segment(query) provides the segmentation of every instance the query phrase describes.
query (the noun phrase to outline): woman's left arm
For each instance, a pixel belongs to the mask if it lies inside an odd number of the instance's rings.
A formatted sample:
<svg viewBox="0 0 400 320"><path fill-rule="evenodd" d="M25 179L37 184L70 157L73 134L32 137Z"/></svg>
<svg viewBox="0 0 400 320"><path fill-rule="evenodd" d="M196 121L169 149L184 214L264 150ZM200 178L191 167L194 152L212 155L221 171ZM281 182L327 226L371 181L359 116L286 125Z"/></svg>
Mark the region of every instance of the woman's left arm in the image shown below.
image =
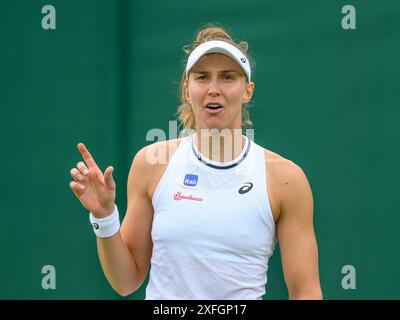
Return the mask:
<svg viewBox="0 0 400 320"><path fill-rule="evenodd" d="M323 299L320 283L318 264L318 251L313 222L313 197L310 185L302 169L291 161L285 161L281 183L282 193L280 214L277 223L277 232L279 241L283 271L286 284L288 289L289 299Z"/></svg>

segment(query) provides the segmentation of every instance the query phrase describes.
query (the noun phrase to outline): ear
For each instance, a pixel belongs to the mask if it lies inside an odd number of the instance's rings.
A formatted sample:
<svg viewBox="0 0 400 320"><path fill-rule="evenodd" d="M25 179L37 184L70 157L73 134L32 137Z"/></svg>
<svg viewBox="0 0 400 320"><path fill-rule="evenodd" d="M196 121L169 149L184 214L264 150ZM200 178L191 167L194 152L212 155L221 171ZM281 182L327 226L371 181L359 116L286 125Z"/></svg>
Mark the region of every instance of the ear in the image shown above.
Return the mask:
<svg viewBox="0 0 400 320"><path fill-rule="evenodd" d="M185 99L190 102L190 99L188 87L188 81L184 81L183 86L183 91Z"/></svg>
<svg viewBox="0 0 400 320"><path fill-rule="evenodd" d="M254 82L249 82L251 83L246 83L246 87L245 92L243 96L243 102L245 103L249 103L252 97L255 87L255 86Z"/></svg>

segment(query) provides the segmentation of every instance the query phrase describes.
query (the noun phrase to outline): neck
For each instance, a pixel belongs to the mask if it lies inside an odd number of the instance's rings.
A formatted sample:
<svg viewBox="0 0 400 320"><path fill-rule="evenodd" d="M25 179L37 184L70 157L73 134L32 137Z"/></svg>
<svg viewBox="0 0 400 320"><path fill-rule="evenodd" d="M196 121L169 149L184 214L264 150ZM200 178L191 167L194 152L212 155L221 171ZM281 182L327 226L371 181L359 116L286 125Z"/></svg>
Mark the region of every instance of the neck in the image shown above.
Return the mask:
<svg viewBox="0 0 400 320"><path fill-rule="evenodd" d="M242 134L242 129L225 129L221 130L215 129L202 129L196 131L195 140L196 145L200 153L209 159L213 161L220 162L228 162L233 160L240 154L243 149L246 140L245 139Z"/></svg>

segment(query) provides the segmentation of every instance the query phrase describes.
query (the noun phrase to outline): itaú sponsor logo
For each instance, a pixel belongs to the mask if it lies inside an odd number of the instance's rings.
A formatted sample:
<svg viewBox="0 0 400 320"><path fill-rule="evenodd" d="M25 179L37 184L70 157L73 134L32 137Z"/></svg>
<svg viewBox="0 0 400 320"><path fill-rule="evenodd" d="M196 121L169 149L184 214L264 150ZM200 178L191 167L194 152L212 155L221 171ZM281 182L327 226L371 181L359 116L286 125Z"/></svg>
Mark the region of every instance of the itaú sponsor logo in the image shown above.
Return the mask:
<svg viewBox="0 0 400 320"><path fill-rule="evenodd" d="M203 198L199 197L195 197L191 195L182 195L181 192L175 192L174 195L173 199L176 201L185 200L202 201L203 201Z"/></svg>

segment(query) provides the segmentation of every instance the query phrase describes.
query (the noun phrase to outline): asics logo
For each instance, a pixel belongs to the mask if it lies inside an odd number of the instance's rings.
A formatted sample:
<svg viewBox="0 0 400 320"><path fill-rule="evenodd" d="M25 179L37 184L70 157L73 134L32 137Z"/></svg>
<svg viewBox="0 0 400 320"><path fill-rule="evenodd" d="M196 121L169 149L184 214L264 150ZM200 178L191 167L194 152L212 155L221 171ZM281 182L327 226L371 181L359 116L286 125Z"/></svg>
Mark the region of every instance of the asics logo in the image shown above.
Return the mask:
<svg viewBox="0 0 400 320"><path fill-rule="evenodd" d="M239 194L244 194L248 192L252 189L253 185L253 183L249 182L247 182L238 190Z"/></svg>

